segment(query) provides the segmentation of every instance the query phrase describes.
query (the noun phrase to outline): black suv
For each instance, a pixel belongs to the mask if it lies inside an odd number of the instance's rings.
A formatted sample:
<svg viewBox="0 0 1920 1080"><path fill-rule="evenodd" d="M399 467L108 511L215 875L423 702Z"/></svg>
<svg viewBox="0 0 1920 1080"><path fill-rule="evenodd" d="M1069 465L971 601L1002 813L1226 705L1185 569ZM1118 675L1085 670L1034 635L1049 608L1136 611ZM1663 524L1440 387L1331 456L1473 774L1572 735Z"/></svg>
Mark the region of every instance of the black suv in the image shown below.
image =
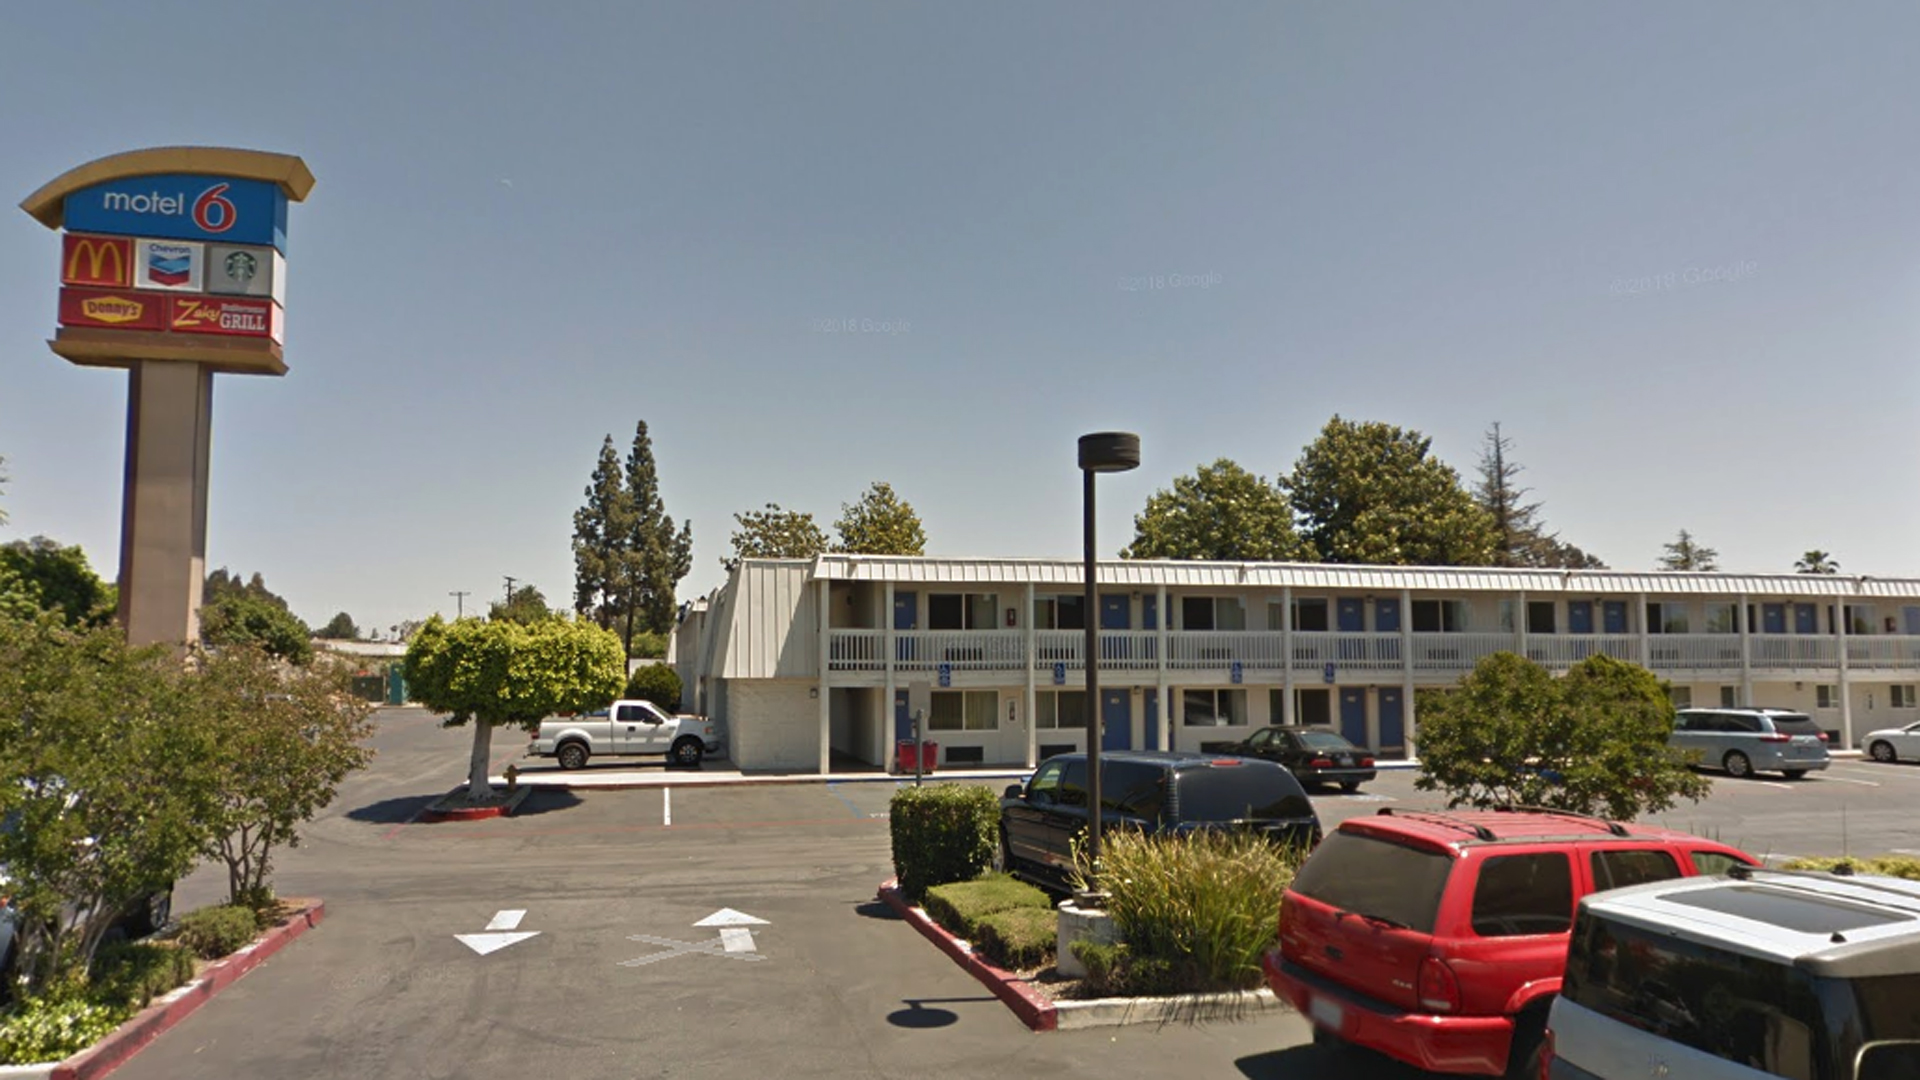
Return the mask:
<svg viewBox="0 0 1920 1080"><path fill-rule="evenodd" d="M1292 774L1278 764L1245 758L1175 752L1118 751L1101 754L1102 831L1131 828L1153 833L1181 833L1204 829L1243 827L1261 830L1278 843L1311 847L1321 839L1321 826L1306 794ZM1007 870L1056 889L1068 886L1074 838L1084 832L1088 820L1087 759L1083 752L1048 758L1026 783L1009 786L1001 803L1000 853Z"/></svg>

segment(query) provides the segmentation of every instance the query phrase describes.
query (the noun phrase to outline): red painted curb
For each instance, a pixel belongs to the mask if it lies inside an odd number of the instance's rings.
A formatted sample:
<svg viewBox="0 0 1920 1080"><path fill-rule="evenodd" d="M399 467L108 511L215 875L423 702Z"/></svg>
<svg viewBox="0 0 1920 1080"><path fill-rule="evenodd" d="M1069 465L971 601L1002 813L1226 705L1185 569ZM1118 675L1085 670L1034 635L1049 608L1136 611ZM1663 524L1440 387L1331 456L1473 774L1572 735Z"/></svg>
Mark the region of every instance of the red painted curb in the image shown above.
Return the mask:
<svg viewBox="0 0 1920 1080"><path fill-rule="evenodd" d="M244 953L237 953L212 964L177 997L149 1006L93 1047L63 1061L51 1071L52 1080L93 1080L103 1077L133 1057L149 1043L194 1012L211 997L252 970L297 937L319 923L324 916L324 901L315 901L290 915L285 923L268 931Z"/></svg>
<svg viewBox="0 0 1920 1080"><path fill-rule="evenodd" d="M505 816L508 812L507 807L503 805L490 807L454 808L442 810L423 810L417 820L432 823L454 821L478 820Z"/></svg>
<svg viewBox="0 0 1920 1080"><path fill-rule="evenodd" d="M1026 984L1020 977L988 963L919 909L911 906L902 897L895 881L890 880L879 887L878 897L996 995L1031 1029L1037 1032L1054 1031L1057 1026L1057 1010L1052 1002Z"/></svg>

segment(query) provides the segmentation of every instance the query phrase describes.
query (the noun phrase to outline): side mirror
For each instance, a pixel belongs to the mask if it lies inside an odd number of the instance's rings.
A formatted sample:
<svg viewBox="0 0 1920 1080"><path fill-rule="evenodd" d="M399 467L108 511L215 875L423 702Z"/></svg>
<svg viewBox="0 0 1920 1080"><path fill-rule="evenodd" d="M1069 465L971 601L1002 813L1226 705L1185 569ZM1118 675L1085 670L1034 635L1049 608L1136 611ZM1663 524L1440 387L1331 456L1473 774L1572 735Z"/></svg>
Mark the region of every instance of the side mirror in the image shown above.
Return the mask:
<svg viewBox="0 0 1920 1080"><path fill-rule="evenodd" d="M1024 785L1017 783L1008 786L1004 793L1004 797L1012 799L1024 797L1025 790Z"/></svg>

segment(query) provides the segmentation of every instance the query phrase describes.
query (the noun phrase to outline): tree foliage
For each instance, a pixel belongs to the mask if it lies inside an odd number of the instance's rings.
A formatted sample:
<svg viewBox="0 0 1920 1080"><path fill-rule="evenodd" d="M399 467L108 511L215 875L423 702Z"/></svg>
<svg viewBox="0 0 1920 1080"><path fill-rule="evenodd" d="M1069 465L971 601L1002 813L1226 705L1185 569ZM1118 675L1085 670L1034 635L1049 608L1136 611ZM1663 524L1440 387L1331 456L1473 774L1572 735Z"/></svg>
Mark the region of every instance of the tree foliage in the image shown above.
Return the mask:
<svg viewBox="0 0 1920 1080"><path fill-rule="evenodd" d="M1601 654L1575 664L1564 678L1556 679L1542 666L1504 651L1483 659L1456 689L1424 693L1419 704L1421 772L1415 783L1421 790L1446 792L1450 806L1534 805L1629 820L1641 814L1668 810L1681 798L1697 800L1708 792L1711 781L1693 772L1668 743L1676 715L1662 683L1648 670Z"/></svg>
<svg viewBox="0 0 1920 1080"><path fill-rule="evenodd" d="M620 459L610 434L606 435L585 492L586 502L574 515L575 530L572 544L575 561L575 613L593 620L603 628L611 628L622 613L633 573L626 544L633 530L634 508L622 474Z"/></svg>
<svg viewBox="0 0 1920 1080"><path fill-rule="evenodd" d="M260 648L277 657L297 663L306 663L312 656L311 632L305 623L285 608L255 594L241 592L227 594L201 607L201 639L208 647L219 648L232 646Z"/></svg>
<svg viewBox="0 0 1920 1080"><path fill-rule="evenodd" d="M1520 485L1517 479L1524 468L1512 457L1512 441L1495 422L1486 434L1478 469L1481 476L1473 491L1474 500L1486 513L1492 525L1492 565L1512 567L1545 567L1575 569L1605 569L1604 562L1547 531L1540 515L1542 503L1526 500L1532 489Z"/></svg>
<svg viewBox="0 0 1920 1080"><path fill-rule="evenodd" d="M677 615L677 585L691 570L691 523L689 519L676 528L659 493L657 470L646 423L640 420L625 466L627 483L636 516L628 547L639 556L637 589L628 605L631 614L625 639L630 656L633 631L642 630L664 634L672 631Z"/></svg>
<svg viewBox="0 0 1920 1080"><path fill-rule="evenodd" d="M778 504L768 503L763 510L734 514L739 528L731 534L732 556L721 561L729 571L743 558L813 558L828 549L827 539L810 513L783 510Z"/></svg>
<svg viewBox="0 0 1920 1080"><path fill-rule="evenodd" d="M1664 545L1664 553L1660 560L1661 569L1672 571L1689 571L1710 572L1718 570L1718 554L1716 550L1697 543L1686 529L1681 529L1675 541Z"/></svg>
<svg viewBox="0 0 1920 1080"><path fill-rule="evenodd" d="M842 504L842 513L835 526L838 538L834 551L863 554L920 556L924 554L926 538L922 522L910 504L899 498L888 483L875 481L855 504Z"/></svg>
<svg viewBox="0 0 1920 1080"><path fill-rule="evenodd" d="M320 638L332 640L358 640L361 635L359 629L349 614L341 610L334 616L314 635Z"/></svg>
<svg viewBox="0 0 1920 1080"><path fill-rule="evenodd" d="M1457 471L1430 454L1430 439L1420 433L1380 422L1349 421L1335 415L1280 482L1300 520L1306 539L1320 560L1339 563L1446 566L1488 565L1493 555L1493 522L1462 486Z"/></svg>
<svg viewBox="0 0 1920 1080"><path fill-rule="evenodd" d="M413 635L404 661L412 698L435 712L447 714L446 726L474 725L474 742L469 764L468 799L480 802L490 795L488 772L491 731L496 726L511 725L533 730L544 717L561 712L588 712L608 705L626 686L624 649L618 636L589 622L550 618L526 623L505 619L462 619L449 623L435 615Z"/></svg>
<svg viewBox="0 0 1920 1080"><path fill-rule="evenodd" d="M1810 549L1795 563L1795 572L1805 574L1830 575L1839 573L1840 565L1826 550Z"/></svg>
<svg viewBox="0 0 1920 1080"><path fill-rule="evenodd" d="M77 546L66 546L40 535L28 540L17 540L0 548L0 590L12 594L15 613L53 611L69 624L99 626L113 621L117 592L94 572L83 550Z"/></svg>
<svg viewBox="0 0 1920 1080"><path fill-rule="evenodd" d="M624 696L628 699L637 699L650 701L671 713L679 710L682 697L683 685L679 674L670 664L644 664L635 669L628 681Z"/></svg>
<svg viewBox="0 0 1920 1080"><path fill-rule="evenodd" d="M506 601L491 601L489 608L489 619L497 621L506 621L530 624L562 618L561 614L549 608L544 596L537 587L527 584L513 589Z"/></svg>
<svg viewBox="0 0 1920 1080"><path fill-rule="evenodd" d="M240 646L204 658L194 682L196 719L205 733L210 757L196 766L212 781L213 806L205 821L210 831L202 852L226 866L230 901L259 909L271 895L270 876L274 850L299 845L298 827L331 803L343 779L372 761L370 704L351 694L351 669L329 661L287 670L262 650Z"/></svg>
<svg viewBox="0 0 1920 1080"><path fill-rule="evenodd" d="M574 611L606 628L619 627L629 656L634 655L636 634L670 632L677 614L677 585L691 570L691 522L675 525L660 496L657 469L646 423L641 420L623 466L610 435L605 438L586 491L586 502L575 514L574 550L576 567Z"/></svg>
<svg viewBox="0 0 1920 1080"><path fill-rule="evenodd" d="M1313 552L1294 529L1293 511L1282 489L1225 457L1199 467L1193 475L1176 477L1171 490L1159 490L1149 497L1144 511L1134 518L1134 542L1121 552L1122 558L1239 561L1273 561L1312 560Z"/></svg>

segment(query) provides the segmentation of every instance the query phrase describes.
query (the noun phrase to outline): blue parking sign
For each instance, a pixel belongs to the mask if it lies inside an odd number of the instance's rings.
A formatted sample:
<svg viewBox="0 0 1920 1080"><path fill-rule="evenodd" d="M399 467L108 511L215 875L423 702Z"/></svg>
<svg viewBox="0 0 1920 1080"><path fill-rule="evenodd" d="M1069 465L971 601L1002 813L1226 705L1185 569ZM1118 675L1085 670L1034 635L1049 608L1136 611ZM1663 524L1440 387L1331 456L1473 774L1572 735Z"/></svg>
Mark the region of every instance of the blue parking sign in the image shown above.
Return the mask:
<svg viewBox="0 0 1920 1080"><path fill-rule="evenodd" d="M952 664L943 662L939 665L938 672L939 685L942 687L951 687Z"/></svg>
<svg viewBox="0 0 1920 1080"><path fill-rule="evenodd" d="M1243 667L1242 662L1236 660L1231 663L1231 682L1234 684L1241 684L1243 680Z"/></svg>
<svg viewBox="0 0 1920 1080"><path fill-rule="evenodd" d="M1064 685L1066 681L1066 665L1063 663L1055 663L1053 667L1053 683L1056 685Z"/></svg>
<svg viewBox="0 0 1920 1080"><path fill-rule="evenodd" d="M1331 684L1335 682L1336 674L1336 664L1329 662L1324 665L1323 678L1325 683Z"/></svg>

